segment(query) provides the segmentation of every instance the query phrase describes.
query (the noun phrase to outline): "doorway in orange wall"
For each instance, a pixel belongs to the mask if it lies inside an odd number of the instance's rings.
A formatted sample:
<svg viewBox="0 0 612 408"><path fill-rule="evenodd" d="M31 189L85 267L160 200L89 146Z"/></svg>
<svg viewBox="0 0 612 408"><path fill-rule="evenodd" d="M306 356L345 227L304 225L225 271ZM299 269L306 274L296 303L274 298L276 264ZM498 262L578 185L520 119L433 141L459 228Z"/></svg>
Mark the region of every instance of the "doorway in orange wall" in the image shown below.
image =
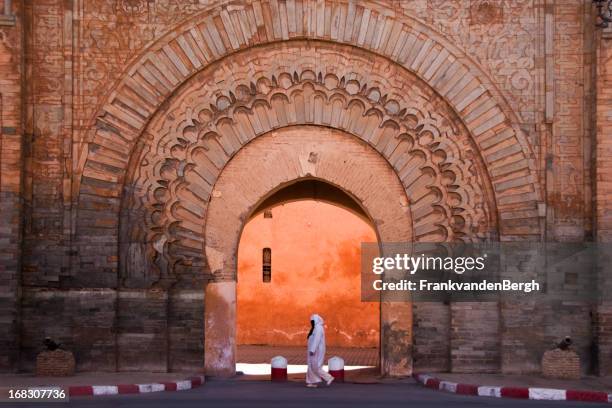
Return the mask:
<svg viewBox="0 0 612 408"><path fill-rule="evenodd" d="M288 358L290 364L306 364L305 344L309 326L309 317L315 312L325 319L328 358L337 354L344 358L347 365L367 366L378 365L380 304L361 301L360 254L362 242L377 242L376 234L368 218L353 200L334 187L312 179L295 184L269 198L259 207L243 230L238 252L237 301L237 327L238 363L267 363L272 356L282 355Z"/></svg>

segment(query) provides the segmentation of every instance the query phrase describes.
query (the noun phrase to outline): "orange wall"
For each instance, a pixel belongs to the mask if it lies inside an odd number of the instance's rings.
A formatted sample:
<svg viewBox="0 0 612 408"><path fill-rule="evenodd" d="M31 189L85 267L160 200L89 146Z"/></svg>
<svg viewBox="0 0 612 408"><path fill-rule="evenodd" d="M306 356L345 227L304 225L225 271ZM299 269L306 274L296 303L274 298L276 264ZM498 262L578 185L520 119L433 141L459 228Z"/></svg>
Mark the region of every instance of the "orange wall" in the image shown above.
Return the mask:
<svg viewBox="0 0 612 408"><path fill-rule="evenodd" d="M238 255L237 316L237 339L239 344L304 345L309 326L309 316L314 313L320 314L326 322L326 337L328 345L349 347L377 347L379 335L379 305L375 303L364 303L360 301L360 242L376 242L375 231L364 221L352 213L330 204L312 201L297 201L272 208L273 219L265 219L261 213L246 224L241 238ZM272 280L269 284L262 281L262 250L265 246L272 248Z"/></svg>

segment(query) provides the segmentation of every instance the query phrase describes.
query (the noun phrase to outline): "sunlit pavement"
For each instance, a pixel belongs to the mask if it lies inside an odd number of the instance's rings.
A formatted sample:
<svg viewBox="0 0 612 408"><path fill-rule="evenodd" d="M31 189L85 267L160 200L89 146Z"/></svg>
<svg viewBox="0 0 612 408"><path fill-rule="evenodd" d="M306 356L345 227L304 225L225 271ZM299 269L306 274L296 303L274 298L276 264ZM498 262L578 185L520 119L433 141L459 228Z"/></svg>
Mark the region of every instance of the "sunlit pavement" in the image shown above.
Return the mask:
<svg viewBox="0 0 612 408"><path fill-rule="evenodd" d="M305 346L273 346L251 345L237 345L237 361L240 363L270 363L271 358L278 355L285 357L290 365L306 365L306 350ZM352 348L328 346L326 354L326 360L333 356L339 356L343 358L346 366L374 366L378 365L379 355L379 350L375 348Z"/></svg>
<svg viewBox="0 0 612 408"><path fill-rule="evenodd" d="M236 363L236 370L248 376L269 376L271 371L271 364L265 363L254 364L246 363ZM307 365L303 364L303 365L290 364L286 366L288 375L297 374L305 374L307 370ZM344 368L345 372L375 368L371 366L345 366ZM328 371L327 364L323 366L324 371Z"/></svg>
<svg viewBox="0 0 612 408"><path fill-rule="evenodd" d="M251 408L264 407L377 407L438 407L442 408L461 407L522 407L526 406L541 407L596 407L602 404L549 401L536 401L463 396L426 389L409 380L398 381L387 380L377 384L333 384L329 387L321 387L314 389L306 388L302 382L273 383L266 381L209 380L203 387L188 391L155 393L151 394L72 398L68 406L77 407L141 407L145 408L166 407L247 407ZM0 405L20 407L67 406L63 404L22 404Z"/></svg>

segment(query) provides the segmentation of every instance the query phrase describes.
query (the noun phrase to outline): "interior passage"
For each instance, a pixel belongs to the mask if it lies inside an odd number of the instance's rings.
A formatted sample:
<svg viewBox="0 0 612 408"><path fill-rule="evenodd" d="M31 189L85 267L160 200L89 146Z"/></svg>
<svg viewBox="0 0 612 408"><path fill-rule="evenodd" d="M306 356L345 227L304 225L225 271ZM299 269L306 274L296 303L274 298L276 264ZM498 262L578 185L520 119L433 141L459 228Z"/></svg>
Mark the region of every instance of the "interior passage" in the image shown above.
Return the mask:
<svg viewBox="0 0 612 408"><path fill-rule="evenodd" d="M241 238L238 255L237 314L237 342L239 346L239 357L258 360L269 358L266 353L280 354L281 349L292 355L303 354L309 328L309 316L315 312L325 319L327 346L342 349L356 348L371 349L355 355L366 356L361 363L376 362L379 339L379 304L360 302L360 247L362 242L376 242L376 236L372 227L364 218L339 206L320 201L300 200L277 205L257 214L246 224ZM245 348L241 345L257 345L265 347ZM269 274L269 282L265 282L266 266ZM263 253L269 248L269 258Z"/></svg>

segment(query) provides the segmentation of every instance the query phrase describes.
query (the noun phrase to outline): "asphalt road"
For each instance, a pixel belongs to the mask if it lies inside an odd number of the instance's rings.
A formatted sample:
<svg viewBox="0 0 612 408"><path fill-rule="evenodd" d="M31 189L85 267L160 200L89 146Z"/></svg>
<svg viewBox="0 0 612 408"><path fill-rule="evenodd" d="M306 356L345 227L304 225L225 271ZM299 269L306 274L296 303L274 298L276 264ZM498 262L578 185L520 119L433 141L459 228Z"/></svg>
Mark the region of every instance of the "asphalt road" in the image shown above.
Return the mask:
<svg viewBox="0 0 612 408"><path fill-rule="evenodd" d="M152 393L148 394L74 398L67 404L58 403L50 404L38 403L0 404L0 408L8 406L40 408L44 406L56 407L71 406L69 407L158 408L179 407L183 408L222 407L232 408L237 407L260 408L278 407L289 408L305 407L312 408L337 407L371 407L375 408L398 407L429 407L434 408L467 407L553 407L557 408L574 407L597 407L603 405L594 403L576 403L564 401L534 401L515 399L462 396L426 389L414 383L397 382L374 384L332 384L331 388L323 387L315 389L307 389L303 383L291 382L281 384L259 381L212 380L203 386L189 391Z"/></svg>

